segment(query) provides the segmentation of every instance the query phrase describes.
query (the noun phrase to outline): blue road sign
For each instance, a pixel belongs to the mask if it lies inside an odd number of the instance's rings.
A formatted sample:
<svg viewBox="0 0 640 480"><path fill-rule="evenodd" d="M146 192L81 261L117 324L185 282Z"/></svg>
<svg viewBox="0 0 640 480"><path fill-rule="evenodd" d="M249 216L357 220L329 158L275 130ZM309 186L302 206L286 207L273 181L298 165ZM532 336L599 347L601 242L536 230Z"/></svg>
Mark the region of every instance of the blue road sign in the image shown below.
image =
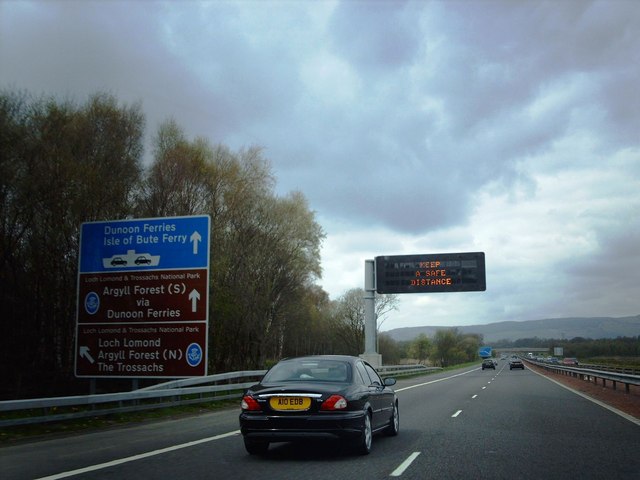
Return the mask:
<svg viewBox="0 0 640 480"><path fill-rule="evenodd" d="M484 346L479 349L478 353L481 358L490 358L492 355L492 347L488 346Z"/></svg>
<svg viewBox="0 0 640 480"><path fill-rule="evenodd" d="M81 225L76 334L76 357L75 372L77 377L150 378L180 378L206 375L209 308L208 297L209 272L210 216L194 216L88 222Z"/></svg>
<svg viewBox="0 0 640 480"><path fill-rule="evenodd" d="M202 216L172 217L83 223L81 227L80 258L80 273L111 272L133 270L162 270L178 268L209 268L209 252L207 247L209 243L210 218L207 214Z"/></svg>

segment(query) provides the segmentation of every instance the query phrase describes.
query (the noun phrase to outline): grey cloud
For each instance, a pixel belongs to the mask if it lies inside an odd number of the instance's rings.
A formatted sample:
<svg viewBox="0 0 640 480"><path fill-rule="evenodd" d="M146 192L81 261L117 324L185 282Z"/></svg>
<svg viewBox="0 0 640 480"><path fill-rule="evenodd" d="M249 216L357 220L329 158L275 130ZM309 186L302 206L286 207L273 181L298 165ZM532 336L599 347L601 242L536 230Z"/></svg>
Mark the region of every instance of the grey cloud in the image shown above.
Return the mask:
<svg viewBox="0 0 640 480"><path fill-rule="evenodd" d="M465 128L476 125L506 109L521 108L551 81L561 79L570 73L583 75L595 82L600 93L594 97L582 97L580 101L597 109L604 110L615 123L611 131L630 132L624 121L628 120L634 107L638 107L638 96L633 94L632 84L638 84L638 70L634 66L640 61L640 39L637 34L637 26L640 21L640 11L632 2L614 1L610 2L535 2L535 9L530 2L486 2L454 3L449 7L457 14L452 23L461 25L450 34L458 55L450 59L449 67L440 78L440 91L445 85L448 92L448 101L457 112L455 116L466 120L461 126ZM477 74L485 64L503 66L504 76L483 81Z"/></svg>
<svg viewBox="0 0 640 480"><path fill-rule="evenodd" d="M563 270L551 286L543 283L554 275L543 265L534 273L512 264L513 273L491 276L486 310L497 315L527 315L532 304L547 317L566 310L568 300L582 308L605 313L607 297L625 314L633 313L632 277L638 268L637 197L632 181L640 175L637 153L640 124L640 68L640 11L633 2L612 0L599 2L482 1L408 2L273 2L115 2L0 2L0 86L80 99L103 89L125 102L141 101L151 136L159 122L173 116L189 136L201 135L236 149L257 144L273 165L281 194L300 189L319 216L336 226L337 236L367 238L359 229L390 233L369 241L375 248L394 250L408 238L428 238L435 249L476 246L469 225L477 214L478 197L507 198L515 216L501 221L502 230L486 235L488 255L498 256L506 244L512 253L530 227L515 208L522 201L530 212L541 207L556 215L548 205L567 199L544 197L545 180L559 174L575 179L585 172L593 178L599 169L624 169L627 182L601 192L596 182L573 182L574 188L589 190L574 201L616 196L606 211L584 207L576 221L587 236L596 236L600 247L591 259L580 254L551 267ZM330 81L325 85L304 69L327 58ZM354 248L346 239L339 255ZM607 291L598 281L617 285ZM554 248L531 241L537 249ZM614 265L616 273L599 273Z"/></svg>
<svg viewBox="0 0 640 480"><path fill-rule="evenodd" d="M378 73L410 65L419 51L420 45L418 17L413 3L405 1L388 1L382 0L374 3L365 1L341 2L334 11L330 25L332 36L332 47L335 52L342 55L355 65L365 70L372 70Z"/></svg>

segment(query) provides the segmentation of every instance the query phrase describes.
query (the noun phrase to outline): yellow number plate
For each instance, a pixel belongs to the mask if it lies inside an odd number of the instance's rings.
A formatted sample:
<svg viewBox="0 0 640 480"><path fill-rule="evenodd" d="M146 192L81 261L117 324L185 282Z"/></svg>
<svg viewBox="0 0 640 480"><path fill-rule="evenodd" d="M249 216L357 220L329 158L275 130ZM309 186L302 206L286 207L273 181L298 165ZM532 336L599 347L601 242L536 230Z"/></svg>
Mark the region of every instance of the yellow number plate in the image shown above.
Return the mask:
<svg viewBox="0 0 640 480"><path fill-rule="evenodd" d="M273 410L284 411L304 411L309 409L311 405L311 399L308 397L271 397L270 400L270 405Z"/></svg>

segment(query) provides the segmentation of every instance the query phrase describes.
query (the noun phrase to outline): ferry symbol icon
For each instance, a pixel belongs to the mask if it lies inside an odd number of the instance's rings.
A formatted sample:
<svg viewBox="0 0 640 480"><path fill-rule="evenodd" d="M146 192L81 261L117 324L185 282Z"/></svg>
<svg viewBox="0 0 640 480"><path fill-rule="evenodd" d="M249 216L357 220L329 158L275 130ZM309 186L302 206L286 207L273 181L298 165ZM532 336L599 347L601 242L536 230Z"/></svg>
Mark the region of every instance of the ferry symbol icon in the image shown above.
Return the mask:
<svg viewBox="0 0 640 480"><path fill-rule="evenodd" d="M152 255L148 253L136 253L135 250L128 250L126 254L117 254L107 258L102 259L104 268L138 267L145 266L158 266L160 261L160 255Z"/></svg>

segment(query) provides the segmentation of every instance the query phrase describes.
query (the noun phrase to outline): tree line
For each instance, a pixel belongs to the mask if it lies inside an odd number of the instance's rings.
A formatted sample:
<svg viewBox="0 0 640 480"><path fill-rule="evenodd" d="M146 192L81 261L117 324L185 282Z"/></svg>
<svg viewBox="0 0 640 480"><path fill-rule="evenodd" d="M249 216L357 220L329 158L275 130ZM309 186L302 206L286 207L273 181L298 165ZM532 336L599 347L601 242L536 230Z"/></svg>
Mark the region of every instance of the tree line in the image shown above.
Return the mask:
<svg viewBox="0 0 640 480"><path fill-rule="evenodd" d="M236 151L202 137L190 139L174 120L166 120L152 135L150 154L144 155L145 117L140 104L122 105L112 94L96 93L82 103L48 97L35 97L26 92L0 91L0 319L3 333L0 337L1 398L17 398L86 392L86 380L74 379L77 274L80 226L83 222L209 214L211 218L208 369L210 373L261 368L284 356L327 353L358 354L364 350L364 309L361 289L353 289L334 301L316 282L321 278L320 247L325 235L302 192L295 191L281 197L275 193L276 178L261 148L253 146ZM398 301L391 295L380 295L375 305L379 320L396 307Z"/></svg>
<svg viewBox="0 0 640 480"><path fill-rule="evenodd" d="M624 337L597 339L579 337L575 337L571 339L548 339L535 337L520 339L515 341L503 340L494 343L495 348L528 347L547 348L551 354L553 351L554 347L562 347L564 357L574 357L580 359L585 359L601 357L633 357L640 358L640 336L634 337Z"/></svg>
<svg viewBox="0 0 640 480"><path fill-rule="evenodd" d="M429 337L424 334L420 334L412 340L399 342L394 340L387 334L380 334L379 350L385 359L391 363L400 363L409 360L433 366L447 366L479 360L478 351L483 344L483 336L479 334L463 334L456 328L436 330L434 337ZM637 362L640 357L640 336L597 339L578 337L567 339L525 338L512 341L504 339L491 343L492 347L501 349L516 348L546 348L551 355L555 347L562 347L564 357L573 357L586 360L591 359L606 358L610 361L618 357L624 363Z"/></svg>
<svg viewBox="0 0 640 480"><path fill-rule="evenodd" d="M26 92L0 91L0 329L0 399L87 393L87 379L74 379L77 280L80 226L83 222L209 214L211 220L210 249L208 368L209 373L265 368L282 357L309 354L361 354L364 349L364 290L355 287L334 300L316 282L321 278L320 247L325 235L303 193L296 191L280 196L275 193L276 178L261 148L253 146L236 151L202 137L190 139L174 120L164 121L151 136L151 151L144 155L145 117L140 104L123 105L112 95L97 92L82 103L48 97L35 97ZM377 346L386 364L398 363L407 358L442 366L474 360L483 338L445 329L432 339L420 337L413 342L397 343L386 334L378 334ZM378 327L399 304L395 295L376 295Z"/></svg>
<svg viewBox="0 0 640 480"><path fill-rule="evenodd" d="M389 360L393 363L410 362L433 366L446 367L479 360L478 352L483 343L483 338L482 334L462 333L456 328L438 329L433 336L429 337L425 334L420 334L412 340L399 342L395 341L387 334L380 335L379 350L385 360Z"/></svg>

